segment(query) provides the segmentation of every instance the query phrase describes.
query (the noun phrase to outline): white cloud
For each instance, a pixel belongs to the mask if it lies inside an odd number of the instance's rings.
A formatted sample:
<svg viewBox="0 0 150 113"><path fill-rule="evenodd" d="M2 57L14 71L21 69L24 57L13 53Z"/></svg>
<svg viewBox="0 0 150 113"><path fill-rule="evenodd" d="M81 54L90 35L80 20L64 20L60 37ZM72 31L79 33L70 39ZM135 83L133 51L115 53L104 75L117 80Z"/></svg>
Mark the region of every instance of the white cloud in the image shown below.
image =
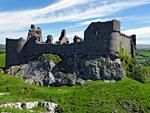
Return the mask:
<svg viewBox="0 0 150 113"><path fill-rule="evenodd" d="M93 3L93 0L76 0L72 1L68 0L61 0L57 2L56 3L44 8L40 9L29 10L14 12L8 12L0 13L0 26L4 26L2 27L0 27L0 31L8 31L6 30L14 31L26 28L28 26L32 23L37 24L45 23L49 23L63 21L75 21L87 19L89 18L102 17L118 11L128 8L144 4L150 3L150 1L148 0L125 1L121 2L107 3L106 4L102 6L102 5L96 7L88 8L85 10L83 10L79 8L72 8L72 9L68 11L66 10L61 10L64 9L70 8L77 5L82 5L86 4L86 6L90 5L91 1ZM97 4L101 2L97 0L97 1L94 4ZM60 11L59 13L55 13L55 11Z"/></svg>
<svg viewBox="0 0 150 113"><path fill-rule="evenodd" d="M53 15L54 14L52 12L60 10L71 7L76 5L85 4L93 0L77 0L73 1L69 0L59 0L59 2L57 2L54 4L44 8L40 9L29 10L13 12L8 12L0 13L0 25L4 27L2 27L1 26L0 31L4 31L9 30L13 31L22 29L26 27L32 23L36 24L43 23L48 23L55 22L55 19L57 23L57 21L64 15L60 15L58 16L59 19L57 19L56 20L57 16ZM64 20L66 20L66 18L62 18L62 22ZM53 14L49 14L47 13L51 13ZM48 15L49 15L51 16L49 17ZM49 20L50 19L52 20Z"/></svg>
<svg viewBox="0 0 150 113"><path fill-rule="evenodd" d="M150 40L150 27L141 27L143 28L139 28L127 30L126 30L122 32L128 35L136 34L138 40L138 38L149 38Z"/></svg>
<svg viewBox="0 0 150 113"><path fill-rule="evenodd" d="M77 20L81 20L91 18L99 17L103 17L105 16L121 10L133 7L140 5L146 4L150 3L150 1L146 0L140 0L142 1L136 0L134 1L130 1L116 2L105 5L99 7L95 7L84 12L77 14L77 17L79 17L74 19Z"/></svg>
<svg viewBox="0 0 150 113"><path fill-rule="evenodd" d="M27 32L17 32L19 33L11 32L8 32L4 33L0 33L0 41L2 44L6 44L5 43L6 38L10 38L17 39L21 37L22 37L25 39L26 39L27 35ZM24 36L25 37L23 37L23 36Z"/></svg>
<svg viewBox="0 0 150 113"><path fill-rule="evenodd" d="M10 12L6 12L0 13L0 27L0 31L3 32L0 36L0 38L3 38L8 36L10 33L12 38L16 37L20 37L13 31L28 29L26 28L31 24L35 24L52 23L56 22L73 21L77 21L94 18L99 17L99 18L116 12L121 10L137 6L145 4L149 4L150 2L149 0L125 0L121 1L117 0L111 1L104 0L106 1L92 0L59 0L59 1L53 4L41 9L26 10L22 11ZM78 24L81 25L87 24L91 21L89 21ZM79 35L81 33L80 31ZM80 7L75 7L78 6Z"/></svg>
<svg viewBox="0 0 150 113"><path fill-rule="evenodd" d="M119 20L121 19L121 17L119 18L108 18L100 19L96 19L88 21L85 21L77 24L73 26L70 26L68 29L79 27L86 25L88 25L93 22L96 22L101 21L99 22L109 21L114 19Z"/></svg>

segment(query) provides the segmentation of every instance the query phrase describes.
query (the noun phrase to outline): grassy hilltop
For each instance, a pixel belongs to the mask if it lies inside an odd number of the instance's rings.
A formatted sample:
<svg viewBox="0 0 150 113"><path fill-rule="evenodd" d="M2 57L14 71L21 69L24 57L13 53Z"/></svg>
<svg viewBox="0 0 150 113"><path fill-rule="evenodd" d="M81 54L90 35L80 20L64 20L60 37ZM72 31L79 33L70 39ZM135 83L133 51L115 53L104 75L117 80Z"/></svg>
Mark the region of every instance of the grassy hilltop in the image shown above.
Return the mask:
<svg viewBox="0 0 150 113"><path fill-rule="evenodd" d="M95 81L87 82L82 86L76 86L70 87L66 86L60 87L45 87L34 85L26 84L23 79L18 78L8 75L0 73L0 92L6 92L10 93L10 95L6 95L0 96L0 104L11 102L25 101L29 102L30 101L47 101L54 102L60 105L61 109L66 112L69 113L73 112L76 113L88 113L86 112L93 113L97 112L104 113L102 112L108 113L117 111L118 112L150 112L150 85L148 84L143 84L139 82L126 77L124 77L124 80L112 83L107 83L100 81ZM14 108L0 108L0 111L5 111L9 112L18 113L18 110ZM22 113L29 112L28 110L23 110Z"/></svg>

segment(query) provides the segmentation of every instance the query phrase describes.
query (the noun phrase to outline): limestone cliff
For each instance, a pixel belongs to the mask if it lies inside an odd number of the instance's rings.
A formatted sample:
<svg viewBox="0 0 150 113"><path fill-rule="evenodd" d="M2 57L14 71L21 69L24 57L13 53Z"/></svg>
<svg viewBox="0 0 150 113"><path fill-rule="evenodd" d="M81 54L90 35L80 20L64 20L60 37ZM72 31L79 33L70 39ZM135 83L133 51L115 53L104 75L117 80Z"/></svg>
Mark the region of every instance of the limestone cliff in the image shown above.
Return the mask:
<svg viewBox="0 0 150 113"><path fill-rule="evenodd" d="M71 56L63 56L61 62L59 58L58 59L54 59L51 57L45 57L45 55L42 55L37 59L33 61L28 62L27 64L23 64L18 66L13 66L6 70L7 74L12 74L18 77L25 78L27 83L40 85L45 86L59 86L66 85L71 86L75 84L77 84L82 85L85 81L89 80L93 80L112 81L118 81L123 79L123 69L120 63L119 59L115 59L114 61L109 58L105 58L101 57L98 58L90 55L86 56L75 56L77 55ZM57 56L55 55L55 57L59 57Z"/></svg>

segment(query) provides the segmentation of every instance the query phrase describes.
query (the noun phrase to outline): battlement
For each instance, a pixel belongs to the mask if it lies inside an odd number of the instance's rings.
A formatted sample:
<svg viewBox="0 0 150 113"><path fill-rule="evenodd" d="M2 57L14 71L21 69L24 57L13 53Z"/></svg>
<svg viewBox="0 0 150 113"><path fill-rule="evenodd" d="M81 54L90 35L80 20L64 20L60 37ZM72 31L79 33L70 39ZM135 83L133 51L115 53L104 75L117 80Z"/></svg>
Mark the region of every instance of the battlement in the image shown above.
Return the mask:
<svg viewBox="0 0 150 113"><path fill-rule="evenodd" d="M74 39L73 40L74 43L69 44L69 38L67 38L66 31L64 28L62 31L59 39L57 42L53 43L53 39L52 35L48 35L47 38L46 42L43 42L42 35L42 30L38 27L36 30L35 25L31 25L31 27L28 33L27 41L22 38L14 40L15 39L6 39L6 67L8 68L11 66L26 63L36 57L42 54L49 53L53 54L57 54L61 56L72 56L76 55L81 57L82 56L86 56L91 55L101 57L99 56L108 57L114 55L116 51L119 51L119 45L121 41L123 49L127 48L129 52L132 56L133 57L135 56L136 42L136 35L128 36L120 32L120 22L116 20L111 20L113 21L101 22L92 22L85 31L84 34L84 38L83 40L79 37L75 35Z"/></svg>

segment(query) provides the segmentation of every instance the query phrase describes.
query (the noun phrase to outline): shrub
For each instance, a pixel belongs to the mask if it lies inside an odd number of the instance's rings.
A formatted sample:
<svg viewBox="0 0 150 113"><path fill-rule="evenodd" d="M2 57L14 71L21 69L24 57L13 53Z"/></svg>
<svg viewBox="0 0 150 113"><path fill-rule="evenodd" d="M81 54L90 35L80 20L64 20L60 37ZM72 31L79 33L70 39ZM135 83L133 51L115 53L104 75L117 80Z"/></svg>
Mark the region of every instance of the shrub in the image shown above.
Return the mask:
<svg viewBox="0 0 150 113"><path fill-rule="evenodd" d="M121 60L121 63L124 68L126 72L126 76L133 79L143 83L147 83L148 81L148 77L145 75L147 75L147 71L141 66L137 63L136 59L131 57L129 54L128 50L126 48L124 53L124 50L122 49L121 42L120 45L120 51L115 53L118 53Z"/></svg>

